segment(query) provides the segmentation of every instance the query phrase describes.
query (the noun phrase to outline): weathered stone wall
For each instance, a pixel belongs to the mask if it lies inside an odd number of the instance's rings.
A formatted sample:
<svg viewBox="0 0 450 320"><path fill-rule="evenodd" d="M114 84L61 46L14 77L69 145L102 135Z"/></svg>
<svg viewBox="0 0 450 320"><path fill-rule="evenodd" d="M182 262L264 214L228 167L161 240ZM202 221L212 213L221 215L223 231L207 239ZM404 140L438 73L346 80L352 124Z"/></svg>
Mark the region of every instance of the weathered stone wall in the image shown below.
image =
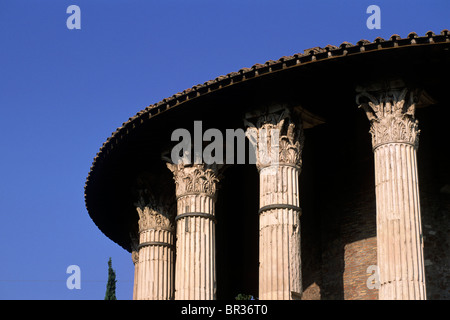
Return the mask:
<svg viewBox="0 0 450 320"><path fill-rule="evenodd" d="M378 290L367 286L367 282L368 278L371 274L368 268L377 264L377 248L375 210L375 205L373 192L366 192L354 193L355 200L351 202L352 207L343 210L341 230L341 235L344 246L343 250L344 254L344 262L343 283L344 299L348 300L361 299L377 299Z"/></svg>
<svg viewBox="0 0 450 320"><path fill-rule="evenodd" d="M436 106L419 110L417 114L421 131L418 157L420 192L420 197L422 213L422 226L424 245L425 272L426 278L427 299L450 299L450 133L448 129L448 121L450 114L450 106Z"/></svg>
<svg viewBox="0 0 450 320"><path fill-rule="evenodd" d="M304 168L300 184L315 190L303 195L301 202L305 212L302 218L302 255L303 281L307 284L302 299L377 299L378 290L367 288L368 273L366 268L377 264L376 247L376 218L373 163L373 157L370 144L370 137L364 124L355 119L354 126L343 127L332 123L315 128L307 133L304 155ZM332 138L339 131L339 144ZM308 217L308 212L313 212L314 218ZM308 249L307 241L314 244ZM308 174L308 168L313 172Z"/></svg>
<svg viewBox="0 0 450 320"><path fill-rule="evenodd" d="M430 192L431 186L424 185L421 192L422 212L422 222L424 245L424 256L427 293L427 299L443 299L447 300L450 299L450 273L449 269L450 265L450 194L440 194L437 192Z"/></svg>

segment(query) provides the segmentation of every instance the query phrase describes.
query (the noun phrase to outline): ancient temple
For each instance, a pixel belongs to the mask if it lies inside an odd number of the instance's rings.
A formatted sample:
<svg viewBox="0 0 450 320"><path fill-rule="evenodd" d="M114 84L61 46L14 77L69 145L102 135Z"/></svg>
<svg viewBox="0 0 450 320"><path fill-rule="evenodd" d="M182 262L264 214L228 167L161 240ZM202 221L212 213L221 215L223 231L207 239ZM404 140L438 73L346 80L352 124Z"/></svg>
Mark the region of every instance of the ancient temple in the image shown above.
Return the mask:
<svg viewBox="0 0 450 320"><path fill-rule="evenodd" d="M361 40L355 45L345 42L338 46L327 45L237 71L193 87L147 107L123 123L103 145L95 158L85 185L86 207L93 221L105 235L129 252L135 267L133 299L190 300L233 299L238 293L249 294L262 300L330 299L378 299L417 300L450 298L450 202L450 94L450 32L444 29L439 35L429 31L422 37L413 32L404 38L394 34L390 39ZM178 128L191 135L193 147L174 153L180 140L173 135ZM217 140L220 133L232 139Z"/></svg>

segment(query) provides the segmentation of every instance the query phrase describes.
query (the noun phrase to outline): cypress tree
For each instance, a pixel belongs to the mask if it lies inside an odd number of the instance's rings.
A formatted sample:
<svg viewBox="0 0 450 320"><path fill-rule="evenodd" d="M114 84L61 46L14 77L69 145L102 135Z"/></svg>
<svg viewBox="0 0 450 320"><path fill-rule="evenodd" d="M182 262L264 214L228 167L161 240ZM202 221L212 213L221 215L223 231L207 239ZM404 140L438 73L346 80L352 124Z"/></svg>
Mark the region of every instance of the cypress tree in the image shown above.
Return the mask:
<svg viewBox="0 0 450 320"><path fill-rule="evenodd" d="M106 289L105 299L103 300L117 300L116 297L115 293L116 285L116 276L115 272L112 267L112 262L110 256L108 263L108 279Z"/></svg>

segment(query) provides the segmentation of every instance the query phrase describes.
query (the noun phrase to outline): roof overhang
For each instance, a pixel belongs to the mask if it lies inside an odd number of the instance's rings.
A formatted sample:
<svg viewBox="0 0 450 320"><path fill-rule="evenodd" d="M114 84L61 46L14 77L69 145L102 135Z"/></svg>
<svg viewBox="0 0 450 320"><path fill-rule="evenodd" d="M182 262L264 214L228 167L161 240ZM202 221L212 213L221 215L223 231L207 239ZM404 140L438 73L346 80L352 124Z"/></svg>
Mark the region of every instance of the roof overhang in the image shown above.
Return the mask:
<svg viewBox="0 0 450 320"><path fill-rule="evenodd" d="M301 114L306 130L322 123L344 118L346 114L356 109L355 90L358 85L386 77L403 79L407 85L421 88L427 93L423 105L436 102L449 103L448 89L450 82L450 32L445 30L438 35L431 32L420 38L413 32L403 39L396 35L387 40L379 38L372 42L361 40L355 46L345 42L340 47L330 46L306 50L304 54L298 54L240 70L193 87L148 107L133 116L112 134L103 145L94 160L85 185L85 200L87 209L92 219L104 234L127 250L131 250L129 232L136 229L138 216L133 205L133 186L138 176L145 172L155 177L155 182L168 181L173 184L171 175L161 160L161 155L171 143L171 133L177 128L190 128L194 120L202 120L204 128L243 128L243 119L246 113L253 112L275 105L288 105Z"/></svg>

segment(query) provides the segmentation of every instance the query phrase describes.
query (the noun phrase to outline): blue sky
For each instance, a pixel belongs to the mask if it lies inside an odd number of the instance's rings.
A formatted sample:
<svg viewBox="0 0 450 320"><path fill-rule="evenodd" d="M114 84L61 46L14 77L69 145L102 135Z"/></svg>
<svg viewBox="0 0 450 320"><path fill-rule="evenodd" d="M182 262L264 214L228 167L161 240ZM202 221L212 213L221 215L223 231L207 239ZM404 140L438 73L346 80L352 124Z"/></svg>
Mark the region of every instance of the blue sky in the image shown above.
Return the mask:
<svg viewBox="0 0 450 320"><path fill-rule="evenodd" d="M389 38L393 33L405 37L412 30L423 36L429 29L437 33L446 28L450 29L450 0L408 1L323 0L313 1L278 1L250 0L230 1L120 0L42 0L38 1L0 0L0 258L0 299L103 299L106 287L108 258L111 257L118 279L116 292L118 299L132 299L133 266L130 254L103 235L91 220L84 206L84 183L94 157L102 144L116 128L140 110L178 92L221 75L286 55L290 55L315 46L338 45L345 41L355 43L361 39L372 40L379 36ZM373 3L381 8L381 30L370 30L366 27L367 7ZM74 4L81 8L81 30L70 30L66 27L67 7ZM66 288L67 267L74 264L81 268L81 290Z"/></svg>

